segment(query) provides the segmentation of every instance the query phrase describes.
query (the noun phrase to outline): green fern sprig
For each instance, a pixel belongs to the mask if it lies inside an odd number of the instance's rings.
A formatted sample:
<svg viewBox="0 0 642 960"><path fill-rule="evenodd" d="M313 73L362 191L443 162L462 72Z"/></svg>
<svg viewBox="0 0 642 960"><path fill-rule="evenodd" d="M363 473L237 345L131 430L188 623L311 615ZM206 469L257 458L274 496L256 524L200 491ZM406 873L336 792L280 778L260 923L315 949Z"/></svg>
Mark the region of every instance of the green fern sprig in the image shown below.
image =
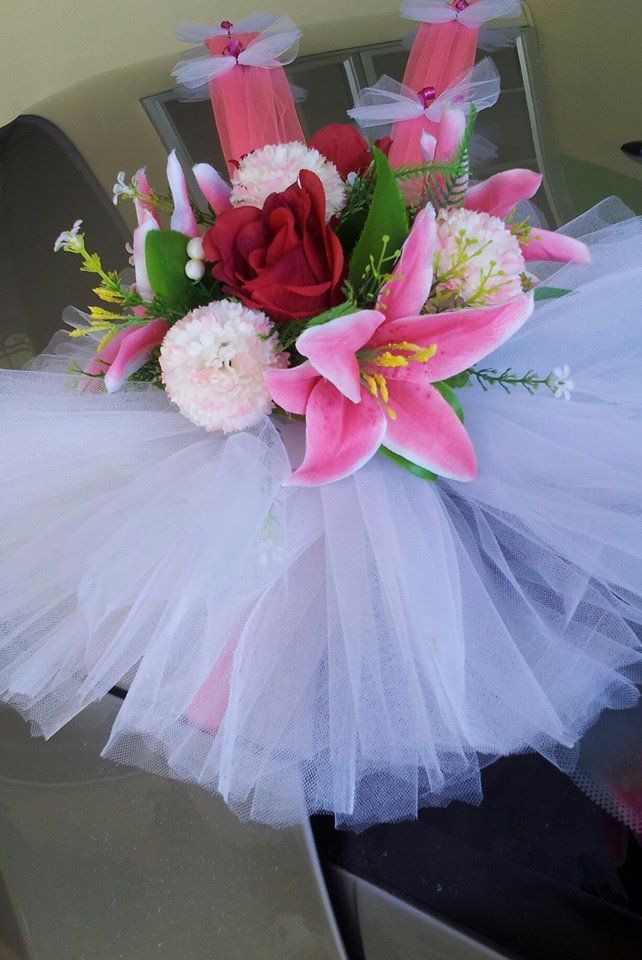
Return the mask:
<svg viewBox="0 0 642 960"><path fill-rule="evenodd" d="M461 205L466 195L469 166L470 145L472 138L476 116L476 108L471 105L464 133L457 149L452 158L445 163L426 164L427 171L424 180L422 194L423 203L430 202L437 210Z"/></svg>

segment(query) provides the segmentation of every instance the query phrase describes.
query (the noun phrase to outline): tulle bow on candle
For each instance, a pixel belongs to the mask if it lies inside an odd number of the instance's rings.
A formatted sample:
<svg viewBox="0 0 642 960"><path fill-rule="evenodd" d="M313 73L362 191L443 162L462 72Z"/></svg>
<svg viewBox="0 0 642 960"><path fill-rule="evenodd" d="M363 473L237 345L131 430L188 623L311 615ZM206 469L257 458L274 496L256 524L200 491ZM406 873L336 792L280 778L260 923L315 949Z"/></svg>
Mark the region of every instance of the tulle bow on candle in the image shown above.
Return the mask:
<svg viewBox="0 0 642 960"><path fill-rule="evenodd" d="M485 58L471 70L466 72L438 96L435 87L428 85L417 91L385 75L373 86L360 90L355 107L347 112L361 127L384 127L390 124L413 120L423 117L438 124L446 108L455 106L468 113L472 105L479 111L494 105L499 97L500 81L498 72L491 59Z"/></svg>
<svg viewBox="0 0 642 960"><path fill-rule="evenodd" d="M407 19L428 23L441 24L456 21L462 25L471 29L476 29L488 21L506 17L518 17L521 9L520 0L480 0L476 3L471 3L466 0L403 0L400 9L401 15Z"/></svg>
<svg viewBox="0 0 642 960"><path fill-rule="evenodd" d="M264 12L253 14L234 22L224 20L218 25L203 24L187 20L180 20L177 29L177 37L184 42L202 43L217 36L229 36L262 32L277 20L276 15Z"/></svg>
<svg viewBox="0 0 642 960"><path fill-rule="evenodd" d="M188 28L183 23L183 39L207 39L228 35L231 39L220 54L207 53L186 58L178 63L172 73L182 87L188 91L200 90L203 86L240 66L270 69L286 66L297 58L301 32L286 15L271 22L246 44L241 40L233 38L232 34L240 35L242 26L245 34L255 32L247 27L247 21L234 25L230 24L231 29L201 27L192 23ZM215 29L215 34L205 37L204 32Z"/></svg>

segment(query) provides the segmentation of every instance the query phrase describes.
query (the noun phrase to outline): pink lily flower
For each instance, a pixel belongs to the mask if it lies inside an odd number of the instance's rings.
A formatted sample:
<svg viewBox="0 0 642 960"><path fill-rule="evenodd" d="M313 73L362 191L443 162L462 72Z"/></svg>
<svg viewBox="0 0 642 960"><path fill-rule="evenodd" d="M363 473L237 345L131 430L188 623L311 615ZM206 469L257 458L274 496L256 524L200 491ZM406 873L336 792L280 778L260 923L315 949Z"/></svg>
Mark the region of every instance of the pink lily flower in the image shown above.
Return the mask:
<svg viewBox="0 0 642 960"><path fill-rule="evenodd" d="M155 206L151 201L136 197L133 199L139 227L150 215L160 229L161 221L157 210ZM132 183L138 192L146 196L151 196L151 187L148 180L146 172L146 167L142 167L137 171L132 179Z"/></svg>
<svg viewBox="0 0 642 960"><path fill-rule="evenodd" d="M151 212L146 211L141 216L141 220L133 235L133 262L135 274L135 285L141 297L146 300L152 300L154 295L148 276L145 252L145 245L147 234L151 231L159 229L158 222Z"/></svg>
<svg viewBox="0 0 642 960"><path fill-rule="evenodd" d="M170 225L171 229L181 232L192 239L199 236L198 226L191 206L186 179L174 149L168 156L167 165L167 177L174 205ZM153 295L148 279L145 260L145 239L150 230L162 229L162 222L158 211L152 202L136 198L134 202L138 221L138 226L134 232L133 243L133 261L136 277L136 285L143 298L151 299ZM231 185L223 180L214 168L209 164L201 163L193 167L194 176L206 200L216 215L230 208ZM143 166L134 176L134 183L139 193L150 196L152 192L146 174L146 170Z"/></svg>
<svg viewBox="0 0 642 960"><path fill-rule="evenodd" d="M445 162L454 155L462 139L466 126L466 116L462 110L454 107L449 107L444 110L438 129L437 136L433 136L426 131L421 135L420 146L422 156L425 162Z"/></svg>
<svg viewBox="0 0 642 960"><path fill-rule="evenodd" d="M218 173L213 166L205 163L198 163L193 168L194 176L205 199L214 213L218 215L231 207L230 198L232 187Z"/></svg>
<svg viewBox="0 0 642 960"><path fill-rule="evenodd" d="M451 311L433 315L419 314L431 291L433 256L437 239L434 210L429 206L418 215L398 261L397 276L383 286L376 309L363 310L305 330L297 340L297 351L308 359L298 367L266 372L265 377L272 399L286 411L306 417L306 450L303 462L290 478L290 485L319 485L347 477L367 462L381 445L420 466L449 478L465 481L475 478L476 458L470 438L454 411L432 384L460 373L504 343L526 320L533 310L533 294L522 295L499 306Z"/></svg>
<svg viewBox="0 0 642 960"><path fill-rule="evenodd" d="M541 185L542 175L526 169L514 169L495 174L488 179L469 188L464 203L465 208L473 211L486 213L504 219L512 212L518 202L532 198ZM527 241L519 243L525 261L543 260L564 263L570 262L584 264L590 261L589 247L574 238L533 226Z"/></svg>
<svg viewBox="0 0 642 960"><path fill-rule="evenodd" d="M170 223L171 229L181 232L191 238L199 237L199 231L191 205L186 180L175 150L172 150L168 157L167 164L167 177L174 204Z"/></svg>
<svg viewBox="0 0 642 960"><path fill-rule="evenodd" d="M170 223L171 229L181 232L191 238L199 237L199 231L191 205L186 180L175 150L168 155L167 166L167 177L174 205ZM157 209L150 201L135 200L138 225L133 234L133 259L137 288L142 297L152 300L153 294L148 278L145 257L145 243L147 235L151 230L162 229L162 223ZM134 180L138 191L146 195L151 195L151 190L144 167L136 173Z"/></svg>
<svg viewBox="0 0 642 960"><path fill-rule="evenodd" d="M117 391L128 377L142 367L149 358L154 347L162 342L169 328L165 320L157 319L136 327L129 327L121 331L106 344L87 365L85 373L92 376L104 373L104 384L109 393Z"/></svg>
<svg viewBox="0 0 642 960"><path fill-rule="evenodd" d="M519 202L533 198L542 183L542 175L526 169L520 168L501 172L469 188L463 205L467 209L477 212L484 212L504 220ZM564 263L586 263L590 261L589 248L579 240L540 228L533 228L526 242L519 244L525 261L543 260ZM459 108L450 108L444 111L436 137L426 133L422 136L420 147L425 162L442 162L453 156L462 138L466 125L466 117Z"/></svg>

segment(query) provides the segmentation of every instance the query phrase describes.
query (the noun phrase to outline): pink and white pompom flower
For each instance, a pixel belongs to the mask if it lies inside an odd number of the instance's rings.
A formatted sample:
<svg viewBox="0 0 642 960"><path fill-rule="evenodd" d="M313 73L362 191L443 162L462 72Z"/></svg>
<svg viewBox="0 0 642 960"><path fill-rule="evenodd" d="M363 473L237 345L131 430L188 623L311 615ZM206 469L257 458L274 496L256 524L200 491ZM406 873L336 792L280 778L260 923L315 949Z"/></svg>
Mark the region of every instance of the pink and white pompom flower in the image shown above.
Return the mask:
<svg viewBox="0 0 642 960"><path fill-rule="evenodd" d="M230 201L233 206L252 206L261 209L270 194L283 191L296 182L302 169L317 174L323 186L326 199L326 219L329 220L344 207L346 196L346 187L335 165L323 157L320 152L295 141L288 143L265 146L243 157L232 176Z"/></svg>
<svg viewBox="0 0 642 960"><path fill-rule="evenodd" d="M437 218L438 247L434 260L434 278L437 293L453 293L468 306L481 306L508 301L522 293L522 277L526 270L524 258L517 238L500 218L485 213L456 208L441 210Z"/></svg>
<svg viewBox="0 0 642 960"><path fill-rule="evenodd" d="M159 359L165 391L185 417L209 431L220 430L227 433L248 428L272 411L273 404L263 377L267 370L287 364L287 355L278 351L276 337L271 335L272 327L264 314L229 300L220 300L196 309L172 326L163 341Z"/></svg>

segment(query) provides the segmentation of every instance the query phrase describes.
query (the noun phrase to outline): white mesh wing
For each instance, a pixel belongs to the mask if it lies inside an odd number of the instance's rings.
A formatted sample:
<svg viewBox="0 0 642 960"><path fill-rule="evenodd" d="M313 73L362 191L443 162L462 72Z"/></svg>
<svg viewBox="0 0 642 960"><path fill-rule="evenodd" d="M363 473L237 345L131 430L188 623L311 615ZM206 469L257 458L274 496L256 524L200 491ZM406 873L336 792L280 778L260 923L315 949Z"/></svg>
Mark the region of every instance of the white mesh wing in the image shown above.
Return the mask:
<svg viewBox="0 0 642 960"><path fill-rule="evenodd" d="M452 86L448 88L429 106L425 112L428 119L436 122L440 121L444 111L447 107L456 106L468 112L472 104L478 112L492 106L497 102L500 91L500 78L497 69L492 61L488 58L484 58L481 62L456 80Z"/></svg>
<svg viewBox="0 0 642 960"><path fill-rule="evenodd" d="M410 87L403 85L384 74L374 86L363 88L358 95L355 107L348 111L348 115L364 128L384 126L395 122L412 119L421 116L423 111L422 106L417 96Z"/></svg>
<svg viewBox="0 0 642 960"><path fill-rule="evenodd" d="M452 21L457 18L457 13L454 8L450 5L449 0L404 0L400 7L400 12L403 17L407 19L431 23L444 23Z"/></svg>
<svg viewBox="0 0 642 960"><path fill-rule="evenodd" d="M249 66L266 67L284 66L293 62L298 54L301 32L290 18L285 16L278 19L257 37L249 43L246 49L239 55L239 63Z"/></svg>
<svg viewBox="0 0 642 960"><path fill-rule="evenodd" d="M481 0L456 15L459 22L471 28L477 28L482 24L495 19L519 16L521 8L520 0Z"/></svg>

